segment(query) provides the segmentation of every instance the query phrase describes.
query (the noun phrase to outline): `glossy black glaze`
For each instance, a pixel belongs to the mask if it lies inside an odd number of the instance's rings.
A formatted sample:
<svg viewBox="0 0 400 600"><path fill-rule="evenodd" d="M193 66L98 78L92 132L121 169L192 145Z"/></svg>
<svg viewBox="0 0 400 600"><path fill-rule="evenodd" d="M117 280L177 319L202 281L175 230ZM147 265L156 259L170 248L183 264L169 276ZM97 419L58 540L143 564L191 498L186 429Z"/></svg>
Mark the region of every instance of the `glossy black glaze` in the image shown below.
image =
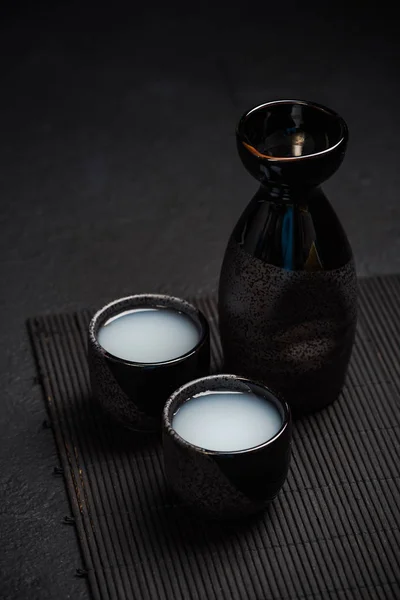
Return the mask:
<svg viewBox="0 0 400 600"><path fill-rule="evenodd" d="M184 300L164 295L149 294L132 296L115 301L102 308L92 319L89 329L88 358L92 391L104 410L124 425L133 429L145 431L153 431L160 428L160 417L164 404L171 393L186 382L209 373L210 363L210 348L209 327L206 319L200 311ZM109 353L98 343L97 334L100 327L111 317L124 311L138 307L168 308L177 310L190 316L199 328L200 336L198 344L186 354L170 361L151 364L137 363L116 357Z"/></svg>
<svg viewBox="0 0 400 600"><path fill-rule="evenodd" d="M295 413L309 412L323 407L335 400L343 385L354 339L356 321L357 283L351 247L338 218L318 184L334 173L342 161L348 138L346 123L331 110L316 104L292 101L279 101L254 108L242 117L237 128L237 144L242 161L251 174L261 181L261 186L238 222L228 244L221 272L219 294L220 331L227 370L266 382L283 393ZM293 139L301 131L306 132L301 156L293 156Z"/></svg>
<svg viewBox="0 0 400 600"><path fill-rule="evenodd" d="M337 169L343 160L348 140L348 129L344 120L332 110L316 103L294 100L282 100L266 103L256 107L245 113L239 121L236 132L238 150L243 163L250 173L262 183L269 185L277 183L281 186L292 188L288 196L293 197L293 187L306 187L320 184L331 176ZM301 156L294 156L293 148L294 136L304 134L303 150ZM276 190L277 195L284 196L284 191L281 187Z"/></svg>
<svg viewBox="0 0 400 600"><path fill-rule="evenodd" d="M166 476L171 487L189 509L210 518L229 519L244 517L262 510L270 503L280 490L286 478L290 462L291 440L291 423L290 410L287 404L263 385L234 375L215 375L190 382L174 392L164 407L162 423L164 460ZM282 427L275 437L263 444L251 449L234 452L223 452L206 450L191 444L178 435L172 426L173 416L181 405L190 398L208 390L227 390L249 392L265 397L276 405L282 415Z"/></svg>

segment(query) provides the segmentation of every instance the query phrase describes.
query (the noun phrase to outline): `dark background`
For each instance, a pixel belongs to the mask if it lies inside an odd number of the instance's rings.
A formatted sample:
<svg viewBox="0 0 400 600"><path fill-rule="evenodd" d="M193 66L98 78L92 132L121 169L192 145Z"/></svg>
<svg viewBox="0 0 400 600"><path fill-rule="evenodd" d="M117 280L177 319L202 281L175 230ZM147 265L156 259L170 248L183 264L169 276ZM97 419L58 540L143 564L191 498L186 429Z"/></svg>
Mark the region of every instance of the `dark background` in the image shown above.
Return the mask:
<svg viewBox="0 0 400 600"><path fill-rule="evenodd" d="M15 599L88 598L86 582L74 577L75 569L82 566L75 530L60 523L70 511L63 481L51 475L58 459L51 431L40 428L47 414L40 386L35 381L35 367L25 327L26 318L40 313L100 305L118 296L145 291L166 291L181 295L214 291L228 234L256 188L236 157L234 129L240 114L253 105L276 98L304 98L327 104L340 113L349 123L351 142L344 165L325 189L349 233L360 275L400 272L400 213L398 192L400 180L399 48L396 19L382 3L357 9L351 3L263 2L176 4L149 1L140 5L18 2L1 7L0 194L1 325L0 330L0 598Z"/></svg>

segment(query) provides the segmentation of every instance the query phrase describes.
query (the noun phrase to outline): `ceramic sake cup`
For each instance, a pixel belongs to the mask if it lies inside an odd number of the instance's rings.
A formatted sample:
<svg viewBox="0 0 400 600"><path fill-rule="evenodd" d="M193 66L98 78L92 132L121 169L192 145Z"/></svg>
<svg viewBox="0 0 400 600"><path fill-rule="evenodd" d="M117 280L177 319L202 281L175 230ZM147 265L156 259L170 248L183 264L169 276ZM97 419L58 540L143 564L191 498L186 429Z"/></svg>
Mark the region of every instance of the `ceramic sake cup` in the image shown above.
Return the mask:
<svg viewBox="0 0 400 600"><path fill-rule="evenodd" d="M275 497L282 487L287 475L291 456L291 437L292 427L290 410L288 404L264 385L236 375L212 375L185 384L172 394L164 408L162 418L162 427L164 462L167 481L184 506L206 517L214 519L238 519L263 510ZM281 427L273 437L258 445L244 450L232 451L212 451L195 445L182 438L173 427L174 416L182 405L197 395L214 391L226 391L252 393L265 398L277 408L281 417Z"/></svg>
<svg viewBox="0 0 400 600"><path fill-rule="evenodd" d="M93 395L105 412L124 426L139 431L156 431L160 429L162 408L171 393L185 383L197 377L207 375L210 367L210 338L208 322L202 312L185 300L167 295L141 294L118 299L103 307L95 314L90 322L88 340L88 359L91 385ZM99 342L99 331L102 326L118 315L137 309L171 309L190 318L198 329L198 341L186 354L161 362L136 362L116 356L104 349Z"/></svg>

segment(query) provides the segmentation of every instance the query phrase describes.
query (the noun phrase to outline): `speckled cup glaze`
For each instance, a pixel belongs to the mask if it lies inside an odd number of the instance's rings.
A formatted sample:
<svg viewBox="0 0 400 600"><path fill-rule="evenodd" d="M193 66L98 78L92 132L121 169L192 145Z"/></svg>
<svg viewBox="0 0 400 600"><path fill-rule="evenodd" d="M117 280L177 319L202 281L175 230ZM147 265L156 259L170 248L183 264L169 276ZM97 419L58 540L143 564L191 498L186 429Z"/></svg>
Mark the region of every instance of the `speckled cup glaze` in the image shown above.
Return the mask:
<svg viewBox="0 0 400 600"><path fill-rule="evenodd" d="M275 498L285 481L290 463L292 426L289 406L264 385L236 375L214 375L196 380L186 384L172 394L164 408L162 418L162 428L164 461L166 477L172 489L188 508L207 518L216 519L233 519L242 518L261 511ZM173 416L181 405L197 394L220 389L231 391L253 392L258 395L265 397L277 407L282 417L282 427L274 437L262 444L246 450L226 452L206 450L184 440L174 429L172 425Z"/></svg>
<svg viewBox="0 0 400 600"><path fill-rule="evenodd" d="M126 427L140 431L155 431L160 429L162 408L171 393L181 385L195 378L209 373L210 363L210 339L208 322L202 312L186 301L182 299L164 295L142 294L123 298L106 305L95 314L90 323L88 341L88 359L92 392L104 411ZM144 307L174 309L187 315L198 325L200 332L200 339L194 348L182 356L168 361L155 363L140 363L121 359L107 352L98 342L97 335L100 327L110 318L124 311Z"/></svg>

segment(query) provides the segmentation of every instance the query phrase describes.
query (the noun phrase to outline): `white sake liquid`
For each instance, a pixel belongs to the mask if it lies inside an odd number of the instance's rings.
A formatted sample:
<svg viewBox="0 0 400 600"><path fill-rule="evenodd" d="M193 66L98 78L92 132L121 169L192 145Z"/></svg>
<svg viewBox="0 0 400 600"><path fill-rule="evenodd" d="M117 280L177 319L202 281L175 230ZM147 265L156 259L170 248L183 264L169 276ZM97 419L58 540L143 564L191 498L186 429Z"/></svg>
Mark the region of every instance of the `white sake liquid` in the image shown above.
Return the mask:
<svg viewBox="0 0 400 600"><path fill-rule="evenodd" d="M135 362L144 363L158 363L178 358L193 349L200 340L200 332L198 326L189 316L171 309L141 308L124 312L109 319L98 331L98 341L105 350L116 357Z"/></svg>
<svg viewBox="0 0 400 600"><path fill-rule="evenodd" d="M173 417L172 426L179 435L190 443L208 450L221 451L237 451L251 448L267 441L276 435L282 426L282 418L276 406L266 399L251 393L247 393L227 391L216 391L200 394L190 399L179 408Z"/></svg>

